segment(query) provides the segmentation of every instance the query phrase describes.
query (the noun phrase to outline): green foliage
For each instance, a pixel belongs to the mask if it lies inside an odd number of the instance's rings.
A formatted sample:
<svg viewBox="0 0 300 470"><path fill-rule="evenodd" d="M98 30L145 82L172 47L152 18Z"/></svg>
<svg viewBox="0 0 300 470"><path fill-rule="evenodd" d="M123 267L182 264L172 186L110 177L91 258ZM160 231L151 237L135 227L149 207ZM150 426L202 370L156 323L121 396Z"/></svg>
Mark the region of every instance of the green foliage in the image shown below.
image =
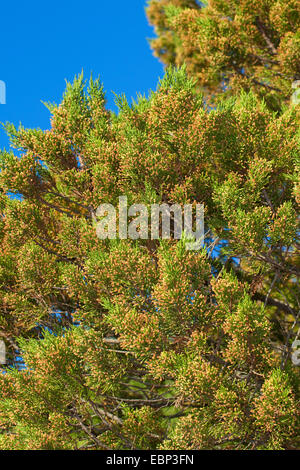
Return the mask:
<svg viewBox="0 0 300 470"><path fill-rule="evenodd" d="M198 85L205 93L208 100L215 102L220 94L235 94L241 90L252 91L265 100L270 109L280 110L282 103L291 99L293 82L300 79L300 44L299 40L300 14L299 2L295 0L278 0L274 1L264 0L255 1L227 0L210 0L206 2L179 0L152 0L148 2L147 13L150 23L154 26L157 37L151 40L151 45L155 55L166 64L180 66L185 63L189 74L196 79Z"/></svg>
<svg viewBox="0 0 300 470"><path fill-rule="evenodd" d="M118 97L119 114L110 113L105 107L105 97L101 81L92 79L87 87L82 74L68 85L60 105L51 105L51 130L43 131L6 126L14 145L23 151L21 157L1 151L0 197L0 335L8 349L8 365L0 375L0 449L299 449L299 369L291 361L291 347L299 327L299 103L287 104L275 114L267 98L261 102L258 91L242 92L211 109L198 90L199 77L189 78L190 64L177 70L172 66L149 97L139 96L131 106L124 96ZM102 202L117 205L119 196L127 196L129 203L205 204L206 245L202 251L187 251L187 237L180 240L98 240L95 225L96 209ZM187 28L186 18L197 18L188 27L202 30L220 68L225 55L219 55L220 43L214 44L215 30L221 28L227 53L227 33L238 24L245 29L240 45L250 30L262 54L266 53L261 33L253 29L253 15L265 15L276 26L270 33L277 47L289 40L297 56L297 36L291 23L299 18L291 2L255 2L209 2L203 13L195 1L149 2L158 22L164 13L153 8L172 3L175 8L168 8L168 21L177 21L177 28ZM173 34L166 52L179 52ZM221 76L210 68L210 83L216 84ZM230 15L235 12L234 22L222 22L219 15ZM295 63L286 61L286 67L292 69ZM11 193L21 196L12 200Z"/></svg>

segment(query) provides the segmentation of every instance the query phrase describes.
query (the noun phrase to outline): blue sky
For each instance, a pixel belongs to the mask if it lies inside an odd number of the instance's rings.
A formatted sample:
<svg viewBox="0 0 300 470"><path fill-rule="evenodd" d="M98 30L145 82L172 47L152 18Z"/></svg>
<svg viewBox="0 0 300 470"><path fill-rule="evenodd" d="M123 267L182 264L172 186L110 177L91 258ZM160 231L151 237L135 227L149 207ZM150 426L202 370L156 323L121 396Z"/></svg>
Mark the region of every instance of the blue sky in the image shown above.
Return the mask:
<svg viewBox="0 0 300 470"><path fill-rule="evenodd" d="M43 129L49 128L49 112L40 101L60 102L65 86L65 79L70 80L83 69L86 79L92 71L95 78L99 74L107 92L108 108L114 109L114 96L112 90L118 94L124 92L128 98L135 97L137 92L146 93L155 88L159 77L163 76L163 67L153 55L146 39L155 35L148 23L144 9L146 0L120 0L110 1L88 0L79 2L68 0L45 2L34 0L20 1L14 2L1 2L1 27L0 31L1 45L0 77L6 84L6 105L0 104L0 122L10 121L18 126L20 122L27 128L39 127ZM0 134L0 149L9 148L8 140L2 128Z"/></svg>

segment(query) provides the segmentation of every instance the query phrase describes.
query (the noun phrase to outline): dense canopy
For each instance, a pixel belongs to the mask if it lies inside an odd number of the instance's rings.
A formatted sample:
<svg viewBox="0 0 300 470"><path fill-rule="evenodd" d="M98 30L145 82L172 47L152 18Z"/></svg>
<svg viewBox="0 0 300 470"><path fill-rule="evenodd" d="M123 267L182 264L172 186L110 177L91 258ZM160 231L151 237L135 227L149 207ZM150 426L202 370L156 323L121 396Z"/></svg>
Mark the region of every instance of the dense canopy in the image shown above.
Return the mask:
<svg viewBox="0 0 300 470"><path fill-rule="evenodd" d="M277 110L291 96L293 83L300 79L300 5L298 0L209 0L205 3L194 0L150 0L147 10L149 20L154 26L158 37L151 41L151 45L156 55L165 63L179 66L186 62L189 73L196 77L198 85L207 92L210 98L215 98L219 93L236 94L242 89L248 91L252 89L259 97L263 97L271 108Z"/></svg>
<svg viewBox="0 0 300 470"><path fill-rule="evenodd" d="M0 376L0 449L296 449L300 446L299 368L293 359L293 346L299 330L299 139L300 104L290 101L290 82L280 71L297 78L299 71L299 11L297 2L231 2L213 1L203 10L195 1L151 1L147 12L161 35L153 44L167 63L187 62L187 66L168 68L156 91L129 104L124 96L117 98L119 113L107 111L102 83L94 79L87 86L81 74L68 84L60 105L49 105L52 127L48 130L16 128L10 124L5 125L17 152L1 152L0 195L0 335L6 344L8 365ZM129 203L205 204L205 245L201 251L186 250L187 240L98 239L94 214L101 203L117 204L120 195L126 195ZM234 59L228 53L236 43L237 67L244 68L240 80L230 76ZM187 29L199 39L192 51L179 38ZM274 55L259 25L266 27L281 67L271 63ZM236 31L226 40L214 33L220 27ZM271 67L262 67L265 62L250 58L250 51L268 60ZM218 103L212 107L204 84L212 95L218 94ZM220 93L224 71L228 92ZM269 82L267 87L256 87L255 80ZM253 21L255 14L259 19L254 32Z"/></svg>

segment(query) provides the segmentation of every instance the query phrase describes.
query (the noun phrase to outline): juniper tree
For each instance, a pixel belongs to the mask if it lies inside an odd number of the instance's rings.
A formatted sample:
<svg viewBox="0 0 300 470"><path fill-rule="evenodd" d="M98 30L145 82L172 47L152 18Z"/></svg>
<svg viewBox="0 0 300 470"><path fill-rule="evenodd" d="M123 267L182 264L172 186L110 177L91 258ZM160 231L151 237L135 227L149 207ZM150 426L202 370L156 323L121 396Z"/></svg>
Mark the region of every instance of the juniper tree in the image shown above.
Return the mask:
<svg viewBox="0 0 300 470"><path fill-rule="evenodd" d="M263 97L272 109L280 109L281 103L289 99L292 92L292 83L300 78L300 6L298 0L261 0L257 1L245 0L210 0L206 2L199 2L195 0L149 0L147 11L150 22L154 25L158 37L150 41L155 54L166 64L181 65L186 62L189 73L197 78L198 86L206 92L208 98L213 99L220 93L234 94L242 90L253 90L258 96Z"/></svg>

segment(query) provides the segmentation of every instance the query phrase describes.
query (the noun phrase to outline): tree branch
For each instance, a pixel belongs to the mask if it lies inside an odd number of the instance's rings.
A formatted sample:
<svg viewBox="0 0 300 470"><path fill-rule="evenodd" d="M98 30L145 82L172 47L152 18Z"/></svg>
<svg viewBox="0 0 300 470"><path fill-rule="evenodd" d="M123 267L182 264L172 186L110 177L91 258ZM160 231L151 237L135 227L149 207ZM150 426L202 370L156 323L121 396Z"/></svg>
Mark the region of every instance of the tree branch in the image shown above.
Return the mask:
<svg viewBox="0 0 300 470"><path fill-rule="evenodd" d="M261 34L265 41L271 54L273 55L277 55L277 50L275 46L271 40L267 33L266 27L262 21L257 16L255 23L257 28Z"/></svg>

